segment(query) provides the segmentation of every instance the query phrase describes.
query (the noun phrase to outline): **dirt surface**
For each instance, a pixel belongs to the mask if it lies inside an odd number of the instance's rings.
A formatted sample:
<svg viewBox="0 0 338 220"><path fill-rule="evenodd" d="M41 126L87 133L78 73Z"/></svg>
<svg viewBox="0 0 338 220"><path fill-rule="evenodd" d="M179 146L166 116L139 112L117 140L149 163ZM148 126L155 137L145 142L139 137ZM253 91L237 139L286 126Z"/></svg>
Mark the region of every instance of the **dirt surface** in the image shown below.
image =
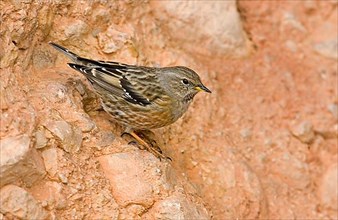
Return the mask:
<svg viewBox="0 0 338 220"><path fill-rule="evenodd" d="M206 219L338 219L338 167L337 163L338 101L337 69L338 1L245 1L180 2L152 1L47 1L7 1L1 1L0 48L0 84L1 100L0 219ZM56 42L85 57L103 60L111 60L133 64L156 66L185 65L198 72L206 86L212 90L212 94L198 94L187 113L173 125L152 131L155 139L172 162L159 160L148 152L129 144L130 139L119 136L124 129L114 122L100 107L99 100L84 77L67 67L69 60L48 45L49 41Z"/></svg>

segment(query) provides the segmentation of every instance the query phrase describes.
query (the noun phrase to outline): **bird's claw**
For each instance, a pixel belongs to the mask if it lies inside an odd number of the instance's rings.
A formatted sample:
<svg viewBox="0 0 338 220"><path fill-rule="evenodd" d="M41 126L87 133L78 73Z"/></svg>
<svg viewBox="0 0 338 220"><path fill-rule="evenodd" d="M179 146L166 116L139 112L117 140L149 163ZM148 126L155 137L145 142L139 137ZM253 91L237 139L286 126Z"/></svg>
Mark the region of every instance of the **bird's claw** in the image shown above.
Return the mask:
<svg viewBox="0 0 338 220"><path fill-rule="evenodd" d="M140 136L144 137L142 138L134 132L124 132L121 134L121 138L122 137L126 135L131 136L137 141L131 141L127 144L134 145L136 145L139 149L143 150L146 149L155 156L161 160L163 159L172 161L172 159L171 158L164 155L162 151L158 145L155 140L148 140L146 143L145 139L144 141L145 137L143 134Z"/></svg>

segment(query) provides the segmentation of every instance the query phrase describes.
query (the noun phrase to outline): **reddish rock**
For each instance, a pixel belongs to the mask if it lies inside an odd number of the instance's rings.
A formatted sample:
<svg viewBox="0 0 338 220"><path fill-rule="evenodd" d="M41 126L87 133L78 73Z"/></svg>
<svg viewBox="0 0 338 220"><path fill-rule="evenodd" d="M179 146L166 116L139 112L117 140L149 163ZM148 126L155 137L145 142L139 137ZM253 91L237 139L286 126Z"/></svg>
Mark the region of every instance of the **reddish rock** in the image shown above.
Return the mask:
<svg viewBox="0 0 338 220"><path fill-rule="evenodd" d="M165 219L169 220L170 219L174 220L179 219L210 219L210 218L206 209L202 204L197 204L189 199L186 195L178 194L166 198L155 203L150 211L151 212L144 217L150 219Z"/></svg>
<svg viewBox="0 0 338 220"><path fill-rule="evenodd" d="M99 157L99 160L106 177L111 181L112 193L118 204L127 208L120 214L126 218L137 218L141 216L146 219L177 219L182 217L184 219L209 219L209 215L204 205L196 198L192 194L196 193L195 191L184 187L185 182L173 172L172 167L164 162L160 163L154 156L149 153L121 153ZM149 212L145 210L150 210Z"/></svg>
<svg viewBox="0 0 338 220"><path fill-rule="evenodd" d="M34 143L35 148L40 149L40 148L44 148L47 144L48 140L45 134L44 129L40 129L35 132L35 145Z"/></svg>
<svg viewBox="0 0 338 220"><path fill-rule="evenodd" d="M48 214L36 200L27 192L23 189L17 186L13 185L8 185L0 189L0 212L6 216L19 218L20 219L47 219Z"/></svg>
<svg viewBox="0 0 338 220"><path fill-rule="evenodd" d="M207 163L196 164L193 170L195 175L191 178L202 178L203 182L199 186L200 192L209 200L216 204L220 204L222 203L225 208L221 208L214 212L214 215L219 216L223 216L230 219L236 217L246 219L265 218L268 212L266 205L265 194L259 179L257 175L249 165L236 154L230 150L223 149L223 157L215 157L209 158ZM217 195L213 193L218 191Z"/></svg>
<svg viewBox="0 0 338 220"><path fill-rule="evenodd" d="M54 209L52 208L60 209L60 208L65 206L66 204L65 198L63 194L62 193L62 184L54 181L44 181L34 185L33 187L29 189L29 193L31 193L34 198L40 201L42 206L44 207L48 207L48 209Z"/></svg>
<svg viewBox="0 0 338 220"><path fill-rule="evenodd" d="M336 164L332 164L324 173L320 182L321 183L319 187L319 195L321 202L323 206L333 210L336 212L336 216L337 218L338 201L337 203L338 195L338 165Z"/></svg>
<svg viewBox="0 0 338 220"><path fill-rule="evenodd" d="M42 150L42 155L44 162L45 167L47 172L51 177L55 177L59 168L58 165L58 150L55 148L49 148L51 149L47 149L43 151Z"/></svg>
<svg viewBox="0 0 338 220"><path fill-rule="evenodd" d="M145 207L145 208L149 208L154 202L155 196L155 189L156 185L153 184L154 180L150 177L144 174L145 171L149 171L149 163L156 163L156 159L152 155L146 154L146 158L142 157L142 154L128 153L117 153L119 154L108 155L100 157L99 160L106 177L110 180L113 195L116 200L120 205L125 206L132 204L139 204Z"/></svg>
<svg viewBox="0 0 338 220"><path fill-rule="evenodd" d="M22 181L28 186L32 186L36 181L40 180L44 177L45 173L45 167L40 155L35 148L30 148L30 144L31 140L27 135L23 135L15 137L9 137L1 140L0 151L0 187L13 182Z"/></svg>
<svg viewBox="0 0 338 220"><path fill-rule="evenodd" d="M280 152L270 155L269 158L270 162L269 173L275 175L275 178L279 179L288 185L293 187L297 189L301 189L305 188L309 185L311 180L310 177L308 165L303 161L291 154L287 152Z"/></svg>
<svg viewBox="0 0 338 220"><path fill-rule="evenodd" d="M0 65L0 128L1 148L5 143L20 142L19 147L7 150L5 161L1 159L1 183L24 185L50 212L51 219L102 219L207 218L211 216L216 219L256 218L273 219L337 219L336 185L337 159L337 5L336 1L216 1L212 2L186 1L182 2L168 1L29 1L1 1L1 23L0 36ZM115 123L108 114L100 110L100 101L85 77L66 66L70 60L49 46L47 41L54 41L85 57L151 66L188 66L197 72L213 94L197 94L187 113L173 125L153 131L155 139L165 154L174 160L169 164L160 162L151 155L126 144L130 141L120 137L123 128ZM44 153L44 161L50 175L45 175L39 153ZM17 218L13 211L0 214L0 218ZM13 199L13 207L20 207ZM29 140L22 141L26 135Z"/></svg>
<svg viewBox="0 0 338 220"><path fill-rule="evenodd" d="M245 32L243 31L239 13L238 13L235 0L229 1L218 1L208 2L200 1L196 2L186 1L182 2L178 1L162 2L164 1L155 1L151 2L153 12L160 22L161 28L166 29L170 37L175 41L180 42L181 47L188 50L191 53L197 53L210 56L212 55L236 57L243 57L249 55L251 49L249 45L249 41ZM171 18L169 23L167 18Z"/></svg>
<svg viewBox="0 0 338 220"><path fill-rule="evenodd" d="M48 121L45 125L46 129L48 129L56 138L60 143L60 147L62 148L67 152L72 152L72 153L76 152L80 149L82 142L82 134L81 130L77 127L71 125L65 121Z"/></svg>
<svg viewBox="0 0 338 220"><path fill-rule="evenodd" d="M300 124L293 127L292 130L293 135L297 137L301 142L308 144L312 143L315 138L315 133L313 127L313 126L310 121L305 121Z"/></svg>

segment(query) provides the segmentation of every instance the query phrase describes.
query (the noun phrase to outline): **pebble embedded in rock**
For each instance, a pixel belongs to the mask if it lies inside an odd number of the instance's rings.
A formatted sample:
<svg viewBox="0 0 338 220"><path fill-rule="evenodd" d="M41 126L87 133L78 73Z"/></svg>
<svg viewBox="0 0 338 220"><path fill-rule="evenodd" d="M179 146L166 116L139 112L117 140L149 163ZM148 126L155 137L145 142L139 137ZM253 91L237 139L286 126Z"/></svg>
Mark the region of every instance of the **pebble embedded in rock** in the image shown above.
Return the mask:
<svg viewBox="0 0 338 220"><path fill-rule="evenodd" d="M153 208L150 213L154 219L165 219L169 220L184 219L210 219L207 213L207 210L201 205L199 205L195 204L184 195L179 193L176 195L174 195L166 198L154 204Z"/></svg>
<svg viewBox="0 0 338 220"><path fill-rule="evenodd" d="M58 176L62 183L67 184L68 183L68 179L67 176L61 173L60 172Z"/></svg>
<svg viewBox="0 0 338 220"><path fill-rule="evenodd" d="M13 185L8 185L0 189L0 212L5 215L9 214L17 218L22 219L45 219L48 217L48 213L44 210L40 204L36 201L34 197L30 195L27 191L17 186Z"/></svg>
<svg viewBox="0 0 338 220"><path fill-rule="evenodd" d="M97 142L95 147L99 149L103 149L102 148L112 144L115 139L115 137L111 131L100 131L97 135Z"/></svg>
<svg viewBox="0 0 338 220"><path fill-rule="evenodd" d="M129 204L140 204L148 209L152 204L154 199L152 182L150 178L140 175L145 170L147 170L147 167L143 157L138 154L130 153L119 153L115 154L101 156L99 159L102 169L106 176L109 180L112 187L112 193L118 204L125 206Z"/></svg>
<svg viewBox="0 0 338 220"><path fill-rule="evenodd" d="M306 144L308 144L312 143L315 138L315 134L312 123L308 121L305 121L300 124L296 126L292 127L291 131L294 136L296 137L302 142Z"/></svg>
<svg viewBox="0 0 338 220"><path fill-rule="evenodd" d="M314 44L313 47L314 51L315 51L319 54L325 57L337 60L338 58L338 52L337 54L338 48L338 40L336 39L332 40L323 41L319 43Z"/></svg>
<svg viewBox="0 0 338 220"><path fill-rule="evenodd" d="M84 21L80 20L75 20L77 21L73 21L70 25L67 25L64 31L66 36L68 37L79 36L80 36L87 33L89 29L87 24Z"/></svg>
<svg viewBox="0 0 338 220"><path fill-rule="evenodd" d="M321 179L321 181L319 187L319 196L321 200L321 201L324 206L337 211L338 209L338 166L337 164L333 164L325 171Z"/></svg>
<svg viewBox="0 0 338 220"><path fill-rule="evenodd" d="M38 149L44 148L47 144L48 140L45 135L44 130L37 130L35 134L35 147Z"/></svg>
<svg viewBox="0 0 338 220"><path fill-rule="evenodd" d="M252 130L248 128L245 128L241 130L240 133L241 137L245 140L247 140L251 138L252 136Z"/></svg>
<svg viewBox="0 0 338 220"><path fill-rule="evenodd" d="M335 119L338 119L338 105L336 104L330 104L328 107L328 109L332 114Z"/></svg>
<svg viewBox="0 0 338 220"><path fill-rule="evenodd" d="M54 177L56 174L58 170L58 160L57 149L55 148L49 148L51 149L47 149L43 151L42 150L42 155L46 169L47 173L52 177Z"/></svg>
<svg viewBox="0 0 338 220"><path fill-rule="evenodd" d="M27 135L19 135L21 136L11 137L5 138L1 140L0 151L0 187L7 184L20 180L24 181L29 187L35 182L43 178L45 174L45 168L41 157L35 148L30 148L30 144L31 140Z"/></svg>
<svg viewBox="0 0 338 220"><path fill-rule="evenodd" d="M66 152L70 152L72 153L76 152L80 149L82 142L82 133L80 129L76 127L71 125L65 121L50 121L45 124L46 128L60 140L60 147L64 149Z"/></svg>

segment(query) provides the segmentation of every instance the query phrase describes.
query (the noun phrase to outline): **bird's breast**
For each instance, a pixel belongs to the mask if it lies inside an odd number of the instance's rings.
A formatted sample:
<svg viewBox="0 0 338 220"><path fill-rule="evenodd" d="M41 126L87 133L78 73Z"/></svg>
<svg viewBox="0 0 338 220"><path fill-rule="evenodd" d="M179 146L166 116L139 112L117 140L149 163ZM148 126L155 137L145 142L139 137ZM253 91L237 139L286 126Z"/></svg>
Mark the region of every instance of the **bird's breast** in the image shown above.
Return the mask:
<svg viewBox="0 0 338 220"><path fill-rule="evenodd" d="M153 129L163 127L169 125L173 123L177 120L185 113L189 106L190 102L183 102L170 98L172 97L165 96L158 99L154 100L151 104L144 106L127 102L126 100L118 98L102 99L102 104L105 110L119 123L128 127L135 129L142 130Z"/></svg>

